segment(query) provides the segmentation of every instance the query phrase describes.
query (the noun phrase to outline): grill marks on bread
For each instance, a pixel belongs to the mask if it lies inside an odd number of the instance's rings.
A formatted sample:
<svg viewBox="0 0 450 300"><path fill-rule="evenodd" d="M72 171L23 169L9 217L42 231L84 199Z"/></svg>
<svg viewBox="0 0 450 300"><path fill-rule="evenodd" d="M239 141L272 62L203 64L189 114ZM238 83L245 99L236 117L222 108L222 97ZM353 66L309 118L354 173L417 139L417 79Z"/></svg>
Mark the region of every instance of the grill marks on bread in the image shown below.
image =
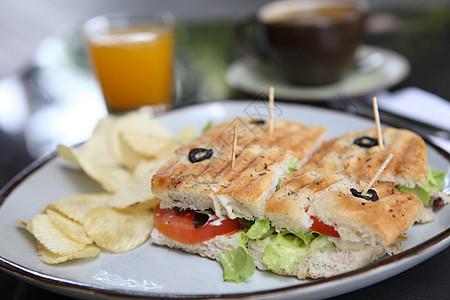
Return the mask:
<svg viewBox="0 0 450 300"><path fill-rule="evenodd" d="M409 187L422 186L426 184L428 172L427 165L427 151L425 143L421 137L410 131L401 129L389 128L383 129L384 151L377 146L366 148L353 144L354 139L363 136L367 136L376 137L376 129L370 129L362 132L352 131L341 137L326 142L305 166L305 170L311 170L319 168L324 168L331 172L338 171L349 177L360 179L369 180L373 177L389 154L394 154L393 158L379 177L379 181L391 181Z"/></svg>
<svg viewBox="0 0 450 300"><path fill-rule="evenodd" d="M398 191L392 182L376 182L372 188L376 190L380 199L374 202L355 197L350 193L350 188L362 189L366 182L355 182L339 173L327 174L321 174L316 171L310 171L305 173L295 172L288 176L284 185L266 202L265 213L270 219L273 225L277 227L287 228L294 231L303 231L311 226L310 216L315 216L324 223L334 227L339 233L343 240L355 242L363 242L373 244L390 245L398 236L409 228L422 211L423 207L421 200L411 193Z"/></svg>
<svg viewBox="0 0 450 300"><path fill-rule="evenodd" d="M152 192L161 199L161 207L181 206L185 208L197 209L218 208L219 201L237 205L244 215L239 216L249 219L262 216L265 202L275 190L279 178L286 173L290 162L295 155L299 160L298 166L302 166L325 139L326 129L319 126L306 126L301 123L282 120L274 122L275 131L269 135L268 124L260 124L249 118L236 118L219 124L202 134L196 142L182 147L176 150L177 157L165 164L152 178ZM213 157L193 164L185 158L190 150L196 148L213 149ZM232 143L235 125L238 125L238 130L235 167L231 168L231 159ZM247 213L245 206L249 206ZM249 213L254 211L255 215Z"/></svg>
<svg viewBox="0 0 450 300"><path fill-rule="evenodd" d="M329 224L334 224L342 239L352 241L364 241L371 244L391 245L398 236L411 227L413 223L423 210L422 202L414 194L407 192L401 192L394 188L394 184L390 182L378 182L372 188L376 190L380 199L376 202L368 201L352 196L348 191L351 186L356 184L346 179L335 184L337 189L330 188L318 193L315 201L310 203L309 212L316 215L320 216L322 221Z"/></svg>
<svg viewBox="0 0 450 300"><path fill-rule="evenodd" d="M279 163L283 162L286 158L286 151L279 148L272 148L256 155L254 160L249 163L247 167L239 172L235 172L238 176L229 181L231 183L218 194L227 195L234 198L241 199L247 198L249 202L253 202L257 199L258 195L262 193L265 188L273 185L273 181L275 178L277 184L279 176L274 176L272 170L276 168ZM292 159L292 154L288 156ZM243 164L246 161L242 160Z"/></svg>
<svg viewBox="0 0 450 300"><path fill-rule="evenodd" d="M336 227L343 240L364 241L372 244L381 243L387 246L400 234L411 226L423 207L421 202L415 195L395 190L393 182L412 187L425 184L427 176L427 155L425 143L418 135L406 130L390 128L383 129L384 151L377 146L366 148L354 144L355 139L365 136L376 138L376 129L369 129L361 132L351 131L343 136L325 142L302 168L287 176L278 191L273 193L278 180L286 170L292 156L291 148L300 160L307 160L326 132L322 127L308 127L296 122L276 121L274 134L268 135L268 125L252 124L250 119L239 119L246 124L239 133L235 167L231 168L230 161L232 137L226 134L227 128L233 128L233 120L219 124L201 136L198 141L177 150L178 157L164 165L153 177L152 186L153 193L162 199L161 206L197 209L213 208L221 213L249 219L268 217L277 228L285 228L296 231L308 229L312 225L311 215L315 216L324 223ZM390 152L394 157L374 185L380 199L374 203L351 195L350 187L361 191L383 163ZM191 164L186 158L189 150L198 147L214 149L213 158Z"/></svg>
<svg viewBox="0 0 450 300"><path fill-rule="evenodd" d="M287 228L293 231L305 231L312 225L312 221L307 213L309 207L317 196L317 193L328 188L333 184L344 179L344 176L336 173L328 176L324 176L316 171L303 172L302 169L287 176L280 188L267 202L265 208L265 215L271 220L272 224L278 228Z"/></svg>
<svg viewBox="0 0 450 300"><path fill-rule="evenodd" d="M176 153L181 154L194 148L212 145L216 148L230 147L231 143L232 145L234 124L238 124L237 153L238 153L247 147L253 145L258 145L265 149L273 147L279 147L286 150L291 150L298 159L300 160L309 155L318 147L325 138L327 133L326 129L320 126L308 126L298 122L294 122L287 120L280 120L274 121L274 132L269 135L269 129L267 124L256 124L251 122L256 119L246 118L237 118L215 125L212 129L202 134L199 139L195 142L177 149Z"/></svg>
<svg viewBox="0 0 450 300"><path fill-rule="evenodd" d="M422 202L412 193L398 191L393 185L399 184L411 187L425 185L428 173L426 146L424 140L414 133L403 129L385 128L383 134L386 149L382 150L377 146L366 148L353 144L355 139L364 136L376 137L376 129L370 129L362 132L352 131L343 136L325 142L302 169L289 175L275 194L266 203L265 213L276 227L285 227L295 231L306 230L311 224L309 216L313 215L326 224L335 227L343 240L362 241L373 244L380 243L388 246L399 235L410 227L423 209ZM378 193L379 200L374 202L355 197L350 193L350 187L362 191L391 152L394 156L372 188Z"/></svg>
<svg viewBox="0 0 450 300"><path fill-rule="evenodd" d="M180 159L169 162L158 170L152 179L152 192L162 198L162 207L179 206L192 209L219 208L228 214L227 206L228 202L232 213L238 213L240 217L251 219L255 217L263 217L264 204L274 191L279 178L286 172L289 164L293 157L292 152L277 148L264 149L259 146L251 146L241 151L237 157L235 167L231 169L230 160L230 149L214 153L211 159L193 164L186 160Z"/></svg>

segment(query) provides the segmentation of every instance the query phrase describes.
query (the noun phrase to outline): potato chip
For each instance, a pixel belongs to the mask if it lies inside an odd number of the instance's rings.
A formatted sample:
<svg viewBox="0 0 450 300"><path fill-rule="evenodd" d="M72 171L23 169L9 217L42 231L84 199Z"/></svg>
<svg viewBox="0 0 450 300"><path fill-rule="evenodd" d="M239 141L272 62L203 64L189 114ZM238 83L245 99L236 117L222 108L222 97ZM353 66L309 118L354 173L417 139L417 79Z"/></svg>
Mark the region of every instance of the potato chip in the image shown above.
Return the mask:
<svg viewBox="0 0 450 300"><path fill-rule="evenodd" d="M123 166L127 168L129 170L133 170L138 163L143 159L145 159L146 158L142 155L138 153L123 139L123 135L120 135L120 142L119 146L121 147L122 162Z"/></svg>
<svg viewBox="0 0 450 300"><path fill-rule="evenodd" d="M82 224L88 234L98 246L107 250L117 253L121 253L129 251L137 247L147 240L153 227L153 213L149 210L143 210L132 208L118 210L110 207L99 207L92 210L87 214L85 219Z"/></svg>
<svg viewBox="0 0 450 300"><path fill-rule="evenodd" d="M80 149L63 145L58 145L57 150L58 150L58 154L69 162L79 166L78 157L80 155L84 157L88 160L91 160L101 164L111 165L116 163L109 150L107 141L106 137L109 131L113 124L116 117L108 116L109 117L99 120L90 138L84 143Z"/></svg>
<svg viewBox="0 0 450 300"><path fill-rule="evenodd" d="M131 206L127 208L132 208L138 210L151 210L156 207L156 206L160 201L160 199L159 198L155 198L150 201L136 203Z"/></svg>
<svg viewBox="0 0 450 300"><path fill-rule="evenodd" d="M33 233L32 230L31 222L27 222L22 220L18 220L14 221L19 225L24 227L26 230L32 234Z"/></svg>
<svg viewBox="0 0 450 300"><path fill-rule="evenodd" d="M92 193L88 194L77 194L64 197L57 200L50 204L46 209L53 209L61 213L67 217L71 219L80 223L83 219L86 214L91 210L97 207L106 206L107 200L108 202L112 194L106 193Z"/></svg>
<svg viewBox="0 0 450 300"><path fill-rule="evenodd" d="M88 176L100 184L106 191L113 192L118 189L124 184L130 180L131 175L127 170L120 166L113 156L109 148L107 137L118 117L109 116L100 120L97 125L88 141L87 140L80 149L61 145L58 146L58 154L69 162L80 167Z"/></svg>
<svg viewBox="0 0 450 300"><path fill-rule="evenodd" d="M110 192L114 192L119 189L126 184L131 180L131 175L128 171L117 165L102 165L90 160L86 159L81 156L78 157L80 165L84 172L91 178L100 184L106 191Z"/></svg>
<svg viewBox="0 0 450 300"><path fill-rule="evenodd" d="M86 245L85 243L81 243L73 239L60 230L50 221L49 217L45 214L38 214L33 217L31 222L32 230L33 234L37 240L47 248L50 252L60 255L70 255L75 253L83 249Z"/></svg>
<svg viewBox="0 0 450 300"><path fill-rule="evenodd" d="M119 208L124 208L133 206L139 203L147 202L151 202L147 207L154 207L159 201L159 199L155 197L151 191L151 186L150 181L142 181L138 182L134 182L130 183L126 186L115 193L111 198L107 205L112 207Z"/></svg>
<svg viewBox="0 0 450 300"><path fill-rule="evenodd" d="M74 149L76 152L75 148L70 147L63 145L58 145L57 148L57 152L59 156L63 158L70 163L76 166L80 167L78 160L78 158L76 154L74 154Z"/></svg>
<svg viewBox="0 0 450 300"><path fill-rule="evenodd" d="M127 252L139 246L147 240L153 227L153 209L160 200L151 193L151 179L156 170L170 158L178 147L197 138L197 133L191 128L184 128L179 138L175 138L165 126L153 117L142 112L134 112L121 116L109 116L100 120L88 141L79 147L69 147L59 144L57 150L59 155L68 162L78 167L88 176L100 184L108 193L77 194L58 199L46 207L45 214L35 215L29 223L19 220L15 221L32 233L37 240L38 252L41 260L49 264L55 264L78 258L98 256L102 248L117 253Z"/></svg>
<svg viewBox="0 0 450 300"><path fill-rule="evenodd" d="M171 132L159 121L152 117L142 112L132 112L118 118L117 119L109 130L107 138L109 149L112 155L120 165L125 165L124 155L122 146L121 136L124 132L130 134L132 133L144 136L151 136L165 138L169 138L173 136Z"/></svg>
<svg viewBox="0 0 450 300"><path fill-rule="evenodd" d="M72 254L66 255L58 255L53 253L44 247L41 243L37 242L38 255L42 261L48 264L55 264L65 262L69 260L77 259L82 258L89 258L98 256L101 250L101 249L94 245L88 245L84 248L79 251Z"/></svg>
<svg viewBox="0 0 450 300"><path fill-rule="evenodd" d="M50 220L58 229L62 231L73 239L81 243L90 244L93 242L87 235L83 227L77 222L73 221L59 213L53 210L49 209L45 211Z"/></svg>
<svg viewBox="0 0 450 300"><path fill-rule="evenodd" d="M81 168L87 176L99 183L106 191L113 192L131 180L131 176L130 172L120 166L114 161L108 161L108 159L102 159L101 155L97 158L93 158L86 155L81 150L60 145L58 147L60 154L64 155L63 158L76 162L74 163Z"/></svg>
<svg viewBox="0 0 450 300"><path fill-rule="evenodd" d="M155 197L151 191L151 179L153 175L157 170L166 160L151 160L149 161L140 161L138 165L135 169L133 175L134 180L113 194L107 205L116 208L124 208L146 203L143 207L150 208L154 208L160 200Z"/></svg>
<svg viewBox="0 0 450 300"><path fill-rule="evenodd" d="M140 161L145 160L158 159L162 157L168 157L173 155L176 148L178 148L181 144L177 140L169 138L163 138L124 133L121 136L121 147L123 162L126 167L131 170L135 168Z"/></svg>
<svg viewBox="0 0 450 300"><path fill-rule="evenodd" d="M133 150L144 158L150 158L155 157L160 155L170 148L174 148L181 145L176 140L172 138L168 138L153 136L146 136L137 134L129 133L123 133L122 136L123 141L129 145Z"/></svg>
<svg viewBox="0 0 450 300"><path fill-rule="evenodd" d="M162 165L168 161L168 158L164 157L161 157L161 158L149 160L143 160L138 163L133 171L132 175L133 177L133 181L138 181L142 180L147 182L151 187L151 179L154 174Z"/></svg>
<svg viewBox="0 0 450 300"><path fill-rule="evenodd" d="M117 121L118 117L110 115L107 117L99 120L91 136L83 145L81 150L83 157L91 161L94 161L101 165L117 165L117 161L115 160L113 155L109 148L108 141L108 137L109 133Z"/></svg>

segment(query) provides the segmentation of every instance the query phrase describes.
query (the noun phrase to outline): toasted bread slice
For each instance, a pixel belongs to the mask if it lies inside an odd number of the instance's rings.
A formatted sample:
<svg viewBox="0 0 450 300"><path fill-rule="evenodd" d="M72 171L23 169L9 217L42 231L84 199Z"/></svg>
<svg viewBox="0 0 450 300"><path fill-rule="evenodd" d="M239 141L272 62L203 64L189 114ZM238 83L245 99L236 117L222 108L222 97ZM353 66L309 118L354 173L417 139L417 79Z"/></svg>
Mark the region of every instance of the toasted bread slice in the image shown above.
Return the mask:
<svg viewBox="0 0 450 300"><path fill-rule="evenodd" d="M176 207L188 209L201 210L213 208L217 215L227 215L231 218L241 217L251 220L264 217L263 211L266 200L275 192L275 188L281 178L287 173L289 164L295 156L298 160L297 167L302 166L322 143L326 135L326 130L319 126L306 126L300 123L283 120L274 122L274 130L271 134L266 123L260 120L235 118L217 125L202 135L196 142L179 148L176 152L177 156L160 168L152 178L152 192L161 199L161 207ZM211 158L192 163L189 159L189 153L200 148L211 150L213 154ZM237 126L237 139L235 155L235 166L231 168L231 155L235 126Z"/></svg>
<svg viewBox="0 0 450 300"><path fill-rule="evenodd" d="M376 141L377 139L377 134L374 128L363 131L351 131L341 137L336 138L326 142L322 146L305 166L304 170L325 169L331 172L339 172L351 178L369 180L373 177L390 153L394 154L393 158L387 166L379 178L380 181L388 181L408 187L423 186L426 184L428 174L427 161L427 149L424 140L416 134L408 130L388 127L383 129L382 132L384 143L384 151L378 145L367 147L360 146L354 143L359 138L368 137Z"/></svg>
<svg viewBox="0 0 450 300"><path fill-rule="evenodd" d="M268 121L248 118L235 118L216 125L210 130L202 134L196 142L184 146L177 149L176 153L181 154L198 147L209 148L217 148L221 149L230 148L233 143L234 131L236 125L238 134L237 143L237 153L249 146L254 145L258 145L265 149L273 147L279 147L285 150L291 150L299 161L296 167L301 168L310 158L313 153L319 148L326 138L327 134L327 130L320 126L308 126L301 123L287 120L275 120L273 133L269 133Z"/></svg>
<svg viewBox="0 0 450 300"><path fill-rule="evenodd" d="M162 166L154 175L152 179L152 192L161 199L161 208L176 207L185 209L202 210L212 208L218 216L227 215L231 218L243 218L251 220L263 217L264 205L268 198L274 193L279 180L287 171L293 156L292 152L277 148L263 149L259 146L251 146L242 150L236 158L235 167L231 167L230 158L231 152L226 150L213 154L211 158L195 163L190 162L185 155L181 155Z"/></svg>

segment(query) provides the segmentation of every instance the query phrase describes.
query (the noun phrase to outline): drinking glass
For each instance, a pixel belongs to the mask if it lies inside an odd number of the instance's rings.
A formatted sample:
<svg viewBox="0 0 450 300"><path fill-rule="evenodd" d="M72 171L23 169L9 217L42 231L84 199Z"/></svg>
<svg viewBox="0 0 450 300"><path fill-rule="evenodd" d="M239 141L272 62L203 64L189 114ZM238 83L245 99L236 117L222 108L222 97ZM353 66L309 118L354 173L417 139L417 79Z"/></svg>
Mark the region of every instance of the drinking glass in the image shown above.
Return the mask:
<svg viewBox="0 0 450 300"><path fill-rule="evenodd" d="M174 16L168 12L157 12L150 14L140 15L125 13L98 16L86 21L83 30L92 69L100 85L108 111L112 113L119 113L145 107L149 107L158 111L167 109L172 105L174 96Z"/></svg>

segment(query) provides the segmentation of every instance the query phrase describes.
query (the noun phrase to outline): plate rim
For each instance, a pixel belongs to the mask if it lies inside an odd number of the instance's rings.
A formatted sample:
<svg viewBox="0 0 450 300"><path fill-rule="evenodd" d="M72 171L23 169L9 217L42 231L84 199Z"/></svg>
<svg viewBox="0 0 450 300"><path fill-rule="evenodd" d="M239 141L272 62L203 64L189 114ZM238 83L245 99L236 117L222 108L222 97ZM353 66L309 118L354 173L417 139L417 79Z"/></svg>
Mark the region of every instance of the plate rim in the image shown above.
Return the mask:
<svg viewBox="0 0 450 300"><path fill-rule="evenodd" d="M219 299L253 297L276 297L288 292L292 292L314 288L323 284L351 280L367 272L405 262L405 265L416 257L435 251L419 262L391 273L390 277L413 267L447 248L450 244L450 227L440 233L409 249L370 264L358 269L327 278L309 280L305 283L301 283L290 286L246 293L195 294L169 293L152 293L137 291L121 290L114 288L109 289L90 285L68 279L64 279L33 270L0 256L0 269L4 270L9 274L36 284L46 289L55 288L66 291L68 290L86 295L128 298L146 298L159 299L182 298L188 299L211 298ZM7 198L24 180L58 157L56 150L35 160L16 175L0 189L0 209ZM194 106L206 106L217 103L224 104L233 104L234 100L220 100L208 102L184 105L169 110L164 115ZM450 154L435 144L432 140L422 137L426 140L427 144L436 149L446 160L450 162ZM346 113L332 108L303 104L295 104L291 102L280 101L285 105L313 107L320 110L328 110L341 113ZM375 280L359 287L361 288L374 284L381 280ZM366 120L371 118L361 115L355 115ZM236 100L241 102L253 100ZM386 123L382 123L386 125L393 125Z"/></svg>

